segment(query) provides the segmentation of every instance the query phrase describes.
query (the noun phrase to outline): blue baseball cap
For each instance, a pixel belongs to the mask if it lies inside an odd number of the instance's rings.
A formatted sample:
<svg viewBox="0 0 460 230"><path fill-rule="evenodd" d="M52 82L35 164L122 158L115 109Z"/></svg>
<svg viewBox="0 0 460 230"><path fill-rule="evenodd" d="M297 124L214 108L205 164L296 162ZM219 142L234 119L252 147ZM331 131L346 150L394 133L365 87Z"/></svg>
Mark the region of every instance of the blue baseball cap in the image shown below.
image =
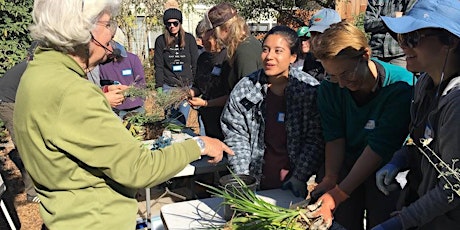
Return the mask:
<svg viewBox="0 0 460 230"><path fill-rule="evenodd" d="M322 33L327 29L329 28L331 24L337 23L341 21L341 18L338 12L333 9L325 8L323 8L313 15L311 19L310 20L310 29L309 27L310 32L318 32Z"/></svg>
<svg viewBox="0 0 460 230"><path fill-rule="evenodd" d="M418 0L414 5L412 9L408 11L406 15L396 18L382 16L382 19L389 29L396 33L406 33L425 28L441 28L446 30L460 38L460 1L456 0Z"/></svg>

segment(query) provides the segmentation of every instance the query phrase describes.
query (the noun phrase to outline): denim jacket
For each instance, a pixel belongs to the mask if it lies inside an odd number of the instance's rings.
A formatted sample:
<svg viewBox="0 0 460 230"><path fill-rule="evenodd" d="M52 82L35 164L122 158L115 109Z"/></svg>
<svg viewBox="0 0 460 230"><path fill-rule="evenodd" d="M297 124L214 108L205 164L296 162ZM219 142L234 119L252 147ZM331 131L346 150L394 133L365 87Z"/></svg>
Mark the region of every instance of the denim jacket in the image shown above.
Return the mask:
<svg viewBox="0 0 460 230"><path fill-rule="evenodd" d="M222 128L225 136L225 143L235 152L235 156L229 156L229 164L234 173L241 174L250 174L260 179L262 175L263 158L265 149L264 135L265 125L265 100L268 88L268 78L262 69L242 79L235 87L230 95L229 101L225 107L221 119ZM288 79L288 84L285 90L286 102L286 112L285 121L287 137L287 149L290 161L290 167L291 175L301 181L306 182L318 169L324 159L324 143L321 130L319 113L316 105L317 89L320 83L307 73L291 68Z"/></svg>

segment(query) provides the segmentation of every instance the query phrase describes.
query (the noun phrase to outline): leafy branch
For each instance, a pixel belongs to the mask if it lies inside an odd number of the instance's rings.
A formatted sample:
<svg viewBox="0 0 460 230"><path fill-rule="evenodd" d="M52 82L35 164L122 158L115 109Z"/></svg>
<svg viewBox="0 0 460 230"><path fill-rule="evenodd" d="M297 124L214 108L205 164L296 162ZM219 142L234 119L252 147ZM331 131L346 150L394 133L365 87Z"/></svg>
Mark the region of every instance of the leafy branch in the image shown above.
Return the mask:
<svg viewBox="0 0 460 230"><path fill-rule="evenodd" d="M444 186L444 190L452 190L453 193L448 197L449 203L452 202L455 197L454 195L460 196L460 173L460 169L454 165L460 160L458 159L452 159L452 164L450 165L441 159L429 146L433 139L429 138L425 139L423 137L420 141L422 145L422 148L416 144L411 137L406 144L410 146L415 146L426 158L433 166L438 173L438 178L442 178L447 182ZM435 157L438 162L435 162L430 156L430 155ZM459 182L459 183L454 183L447 178L452 178L455 182ZM429 151L427 153L423 148L425 148Z"/></svg>

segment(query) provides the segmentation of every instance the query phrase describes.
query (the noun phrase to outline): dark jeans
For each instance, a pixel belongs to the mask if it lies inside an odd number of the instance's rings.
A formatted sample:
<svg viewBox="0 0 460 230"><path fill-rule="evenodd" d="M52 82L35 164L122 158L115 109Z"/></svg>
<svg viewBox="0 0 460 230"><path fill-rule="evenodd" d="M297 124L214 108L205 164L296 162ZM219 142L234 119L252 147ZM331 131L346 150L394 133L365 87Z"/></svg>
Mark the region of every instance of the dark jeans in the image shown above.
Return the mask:
<svg viewBox="0 0 460 230"><path fill-rule="evenodd" d="M224 140L224 138L220 122L220 118L223 110L223 107L203 107L199 109L199 112L204 125L206 135L210 137L216 138L222 141Z"/></svg>

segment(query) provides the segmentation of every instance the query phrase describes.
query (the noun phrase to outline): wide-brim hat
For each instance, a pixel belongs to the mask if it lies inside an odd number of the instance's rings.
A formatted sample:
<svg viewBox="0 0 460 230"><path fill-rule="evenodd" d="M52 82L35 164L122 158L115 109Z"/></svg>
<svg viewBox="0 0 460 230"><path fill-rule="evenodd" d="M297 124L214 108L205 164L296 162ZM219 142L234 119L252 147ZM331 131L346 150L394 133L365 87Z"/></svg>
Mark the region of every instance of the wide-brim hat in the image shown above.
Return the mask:
<svg viewBox="0 0 460 230"><path fill-rule="evenodd" d="M412 9L408 11L406 15L397 18L382 16L382 19L389 29L396 33L406 33L425 28L441 28L450 32L460 38L460 1L456 0L418 0L414 5Z"/></svg>

